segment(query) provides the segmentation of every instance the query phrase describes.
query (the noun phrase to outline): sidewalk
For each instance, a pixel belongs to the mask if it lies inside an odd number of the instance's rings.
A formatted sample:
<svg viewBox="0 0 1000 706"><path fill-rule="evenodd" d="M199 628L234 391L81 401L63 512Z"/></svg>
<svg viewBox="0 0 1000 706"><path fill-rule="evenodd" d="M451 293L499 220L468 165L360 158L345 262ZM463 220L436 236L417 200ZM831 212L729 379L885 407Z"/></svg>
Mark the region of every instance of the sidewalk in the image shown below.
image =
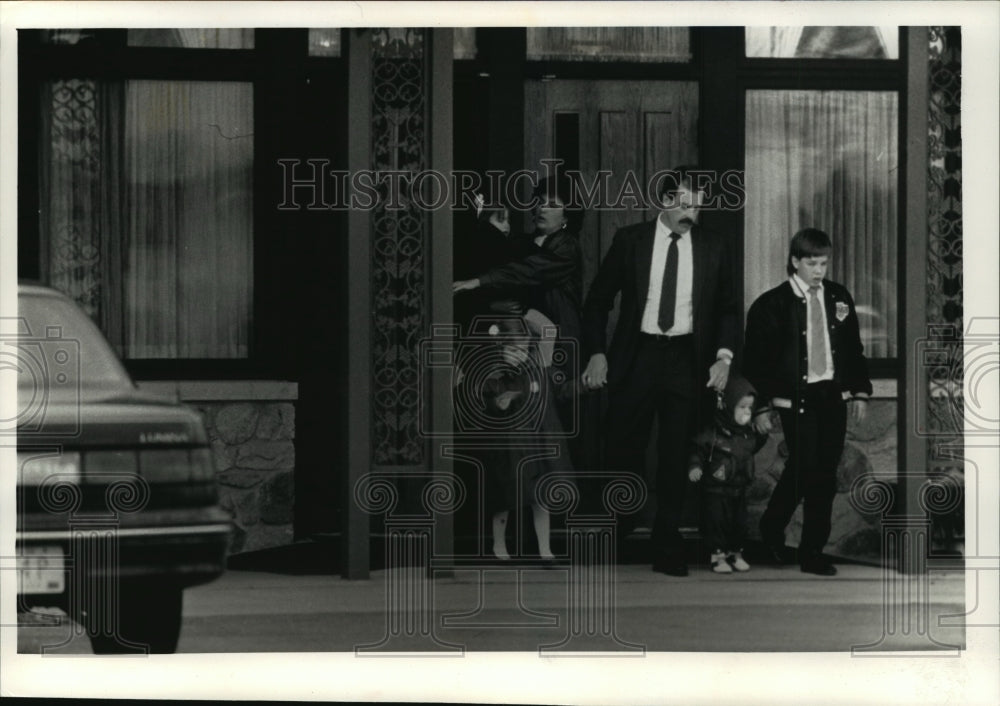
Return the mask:
<svg viewBox="0 0 1000 706"><path fill-rule="evenodd" d="M936 648L932 638L943 644L964 645L964 628L938 626L939 616L964 612L964 577L960 572L932 573L928 580L930 604L883 606L884 577L881 568L842 564L839 575L828 579L801 573L797 567L757 567L743 575L715 575L703 567L694 567L689 578L674 578L652 572L646 565L614 566L614 597L603 597L570 591L568 567L554 570L518 569L458 570L453 577L427 582L421 570L410 570L401 584L419 604L421 592L437 613L427 622L437 640L470 650L529 651L564 641L580 615L598 622L580 626L578 631L597 635L565 646L574 650L620 651L631 645L651 651L847 651L856 646L874 643L887 650ZM353 582L330 576L291 577L274 574L231 571L218 582L188 591L185 601L185 626L180 651L272 651L299 650L346 651L383 640L390 631L386 602L387 572L375 571L369 581ZM435 640L399 638L384 645L387 650L437 650ZM915 620L921 610L927 610L927 635L908 627L908 638L899 630L902 619ZM895 617L897 635L882 633L887 618ZM603 599L615 610L600 612L593 606ZM892 573L892 582L921 581ZM602 625L616 636L602 638ZM400 614L402 634L409 614ZM569 608L592 605L590 612ZM272 628L270 616L282 616Z"/></svg>
<svg viewBox="0 0 1000 706"><path fill-rule="evenodd" d="M611 573L595 576L608 582L570 582L569 566L547 570L506 568L456 571L453 576L427 581L421 569L405 569L392 574L376 570L368 581L348 581L333 575L304 575L232 570L215 582L186 590L180 652L353 652L356 647L380 643L395 633L380 649L391 652L452 650L536 652L541 646L563 644L573 631L579 638L562 646L571 652L748 651L848 651L870 643L880 650L942 649L939 644L961 646L966 638L960 620L943 617L965 612L965 577L961 571L932 572L926 577L904 576L869 566L842 564L836 577L822 578L800 572L797 567L756 566L747 574L715 575L705 566L694 566L687 578L675 578L652 572L647 564L606 567ZM61 643L72 625L41 627L21 627L21 650L31 651L33 645ZM916 588L920 581L926 581L930 602L883 606L883 589ZM434 606L421 616L413 611L387 612L387 582L391 579L411 605ZM80 634L59 652L88 653L90 643ZM592 590L612 586L614 596Z"/></svg>

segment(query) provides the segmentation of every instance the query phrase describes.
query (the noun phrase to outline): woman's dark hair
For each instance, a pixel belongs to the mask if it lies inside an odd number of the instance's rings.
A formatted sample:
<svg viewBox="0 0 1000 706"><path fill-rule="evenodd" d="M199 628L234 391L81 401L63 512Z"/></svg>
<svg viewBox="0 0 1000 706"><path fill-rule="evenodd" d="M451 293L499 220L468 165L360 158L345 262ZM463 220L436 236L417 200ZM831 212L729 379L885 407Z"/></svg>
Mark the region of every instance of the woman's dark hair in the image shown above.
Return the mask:
<svg viewBox="0 0 1000 706"><path fill-rule="evenodd" d="M832 250L832 244L828 235L819 229L807 228L799 231L794 235L791 241L789 255L786 268L788 274L792 275L796 270L792 263L792 257L797 259L829 255Z"/></svg>
<svg viewBox="0 0 1000 706"><path fill-rule="evenodd" d="M539 181L533 192L534 197L548 200L557 197L564 205L564 210L567 220L567 230L575 233L580 230L585 213L581 205L581 197L578 187L569 176L562 172L557 172L556 176L547 177Z"/></svg>

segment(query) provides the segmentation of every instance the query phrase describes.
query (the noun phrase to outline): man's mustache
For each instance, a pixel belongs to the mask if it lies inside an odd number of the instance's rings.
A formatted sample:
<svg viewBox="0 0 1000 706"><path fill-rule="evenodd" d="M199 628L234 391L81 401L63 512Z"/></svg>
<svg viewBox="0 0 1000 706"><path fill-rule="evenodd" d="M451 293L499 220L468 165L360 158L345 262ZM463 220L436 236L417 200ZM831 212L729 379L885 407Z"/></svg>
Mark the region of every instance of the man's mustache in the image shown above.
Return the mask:
<svg viewBox="0 0 1000 706"><path fill-rule="evenodd" d="M681 219L680 219L679 223L688 225L693 226L695 223L691 218L685 217Z"/></svg>

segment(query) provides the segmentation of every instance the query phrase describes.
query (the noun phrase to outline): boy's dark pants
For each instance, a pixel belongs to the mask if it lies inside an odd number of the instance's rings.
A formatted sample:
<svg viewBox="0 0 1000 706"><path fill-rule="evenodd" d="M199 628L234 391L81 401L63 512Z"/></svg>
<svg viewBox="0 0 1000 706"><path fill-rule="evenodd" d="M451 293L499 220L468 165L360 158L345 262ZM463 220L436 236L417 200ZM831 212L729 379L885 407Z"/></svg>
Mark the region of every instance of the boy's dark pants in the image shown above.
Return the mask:
<svg viewBox="0 0 1000 706"><path fill-rule="evenodd" d="M745 538L745 527L747 515L745 490L741 489L731 494L707 490L703 491L703 510L700 526L704 546L711 551L742 551Z"/></svg>
<svg viewBox="0 0 1000 706"><path fill-rule="evenodd" d="M830 535L832 505L836 490L836 472L843 451L846 429L846 405L836 384L831 381L808 384L805 397L805 405L779 410L783 431L789 454L781 477L774 489L769 504L760 521L761 536L768 543L783 545L785 529L800 501L804 500L804 517L799 552L800 563L820 554Z"/></svg>

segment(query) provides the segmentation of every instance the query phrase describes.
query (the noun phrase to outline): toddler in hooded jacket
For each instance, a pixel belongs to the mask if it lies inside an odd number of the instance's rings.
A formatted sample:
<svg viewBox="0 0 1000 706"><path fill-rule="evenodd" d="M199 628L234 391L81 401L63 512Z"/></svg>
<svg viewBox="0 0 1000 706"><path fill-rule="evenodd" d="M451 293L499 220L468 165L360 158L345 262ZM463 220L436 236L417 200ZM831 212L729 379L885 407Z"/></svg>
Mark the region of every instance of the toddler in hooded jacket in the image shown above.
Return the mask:
<svg viewBox="0 0 1000 706"><path fill-rule="evenodd" d="M730 376L712 425L698 434L692 443L689 467L689 480L702 483L701 535L706 544L712 548L711 560L713 572L747 571L751 568L742 555L747 515L746 491L755 476L754 455L766 443L767 435L755 433L751 426L756 391L747 380L734 373Z"/></svg>

